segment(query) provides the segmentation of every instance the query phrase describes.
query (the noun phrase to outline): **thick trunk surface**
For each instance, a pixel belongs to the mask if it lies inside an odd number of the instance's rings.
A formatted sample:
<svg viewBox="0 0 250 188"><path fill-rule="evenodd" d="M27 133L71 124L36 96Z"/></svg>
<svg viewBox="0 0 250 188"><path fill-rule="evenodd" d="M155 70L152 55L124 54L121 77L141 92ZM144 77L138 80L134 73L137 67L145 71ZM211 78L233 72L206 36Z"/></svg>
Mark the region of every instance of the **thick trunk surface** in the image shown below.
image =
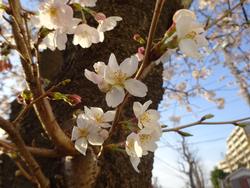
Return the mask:
<svg viewBox="0 0 250 188"><path fill-rule="evenodd" d="M90 49L85 49L69 44L66 51L53 53L49 52L45 52L42 57L41 70L43 76L51 80L53 84L66 79L70 79L73 81L59 90L65 93L74 93L82 96L82 103L76 107L71 107L66 104L53 102L53 109L59 122L63 128L69 135L73 125L72 115L75 110L80 108L83 109L83 106L98 106L107 109L104 94L99 91L96 85L87 80L84 76L84 68L93 70L92 66L97 61L107 62L109 57L110 53L115 53L119 62L137 52L138 44L133 39L133 34L138 33L145 38L148 32L154 8L155 1L149 0L99 0L97 9L101 10L109 16L115 15L123 17L123 21L119 23L117 28L110 32L105 33L105 40L102 44L93 45ZM153 154L149 154L143 158L139 166L141 173L137 173L134 171L127 155L121 152L105 151L103 157L97 161L93 156L92 152L88 150L87 157L81 156L65 160L61 158L55 159L38 159L45 173L50 179L52 183L52 187L85 188L93 187L100 188L146 188L151 187L151 182L153 163ZM46 135L42 130L40 124L32 111L22 123L21 132L27 144L31 145L47 147L53 147ZM152 108L156 108L161 99L163 94L162 83L162 66L160 65L151 71L147 78L143 81L148 85L149 92L146 98L140 99L136 99L144 102L150 99L153 101ZM2 166L0 170L1 182L0 187L9 188L15 187L20 188L26 188L35 187L22 178L14 176L16 168L14 164L4 155ZM180 0L166 1L157 30L157 36L160 37L172 23L171 19L174 12L182 7ZM130 102L123 114L123 118L133 115L131 111L132 107ZM14 118L20 108L17 104L13 104L13 112L11 118ZM126 139L122 130L117 141ZM185 2L189 5L190 1Z"/></svg>

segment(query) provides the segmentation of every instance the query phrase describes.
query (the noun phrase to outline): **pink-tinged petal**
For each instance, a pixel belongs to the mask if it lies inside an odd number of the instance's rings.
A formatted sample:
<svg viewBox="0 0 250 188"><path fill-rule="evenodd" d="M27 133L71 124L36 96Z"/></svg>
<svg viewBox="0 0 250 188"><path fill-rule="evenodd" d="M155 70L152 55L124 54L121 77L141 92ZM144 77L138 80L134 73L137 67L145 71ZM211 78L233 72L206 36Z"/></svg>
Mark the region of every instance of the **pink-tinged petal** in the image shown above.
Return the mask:
<svg viewBox="0 0 250 188"><path fill-rule="evenodd" d="M96 84L100 84L103 80L103 78L99 75L86 69L85 68L84 74L87 79Z"/></svg>
<svg viewBox="0 0 250 188"><path fill-rule="evenodd" d="M79 128L75 126L74 126L72 130L71 137L71 139L72 141L77 140L80 136L81 138L81 133L80 135L81 132Z"/></svg>
<svg viewBox="0 0 250 188"><path fill-rule="evenodd" d="M114 54L112 52L109 59L108 66L113 70L111 71L115 71L119 70L119 66L117 62L117 60Z"/></svg>
<svg viewBox="0 0 250 188"><path fill-rule="evenodd" d="M109 122L113 121L116 113L116 111L106 111L108 112L104 113L103 117L103 121L105 122Z"/></svg>
<svg viewBox="0 0 250 188"><path fill-rule="evenodd" d="M135 170L135 171L139 173L140 172L138 168L138 166L140 162L140 158L136 157L130 157L130 161L132 165Z"/></svg>
<svg viewBox="0 0 250 188"><path fill-rule="evenodd" d="M147 93L148 89L146 85L140 81L135 79L129 79L124 82L125 88L131 95L138 97L145 97Z"/></svg>
<svg viewBox="0 0 250 188"><path fill-rule="evenodd" d="M124 100L125 94L124 89L120 87L112 87L112 88L106 95L106 100L107 104L109 107L113 107L113 108L119 105Z"/></svg>
<svg viewBox="0 0 250 188"><path fill-rule="evenodd" d="M137 60L136 56L132 56L131 58L128 58L123 61L120 65L121 71L124 73L126 73L127 77L131 77L137 70L138 66L138 58Z"/></svg>
<svg viewBox="0 0 250 188"><path fill-rule="evenodd" d="M81 139L77 139L75 143L75 146L76 150L77 150L84 155L86 155L86 151L88 146L88 142L87 142L86 138L79 138Z"/></svg>

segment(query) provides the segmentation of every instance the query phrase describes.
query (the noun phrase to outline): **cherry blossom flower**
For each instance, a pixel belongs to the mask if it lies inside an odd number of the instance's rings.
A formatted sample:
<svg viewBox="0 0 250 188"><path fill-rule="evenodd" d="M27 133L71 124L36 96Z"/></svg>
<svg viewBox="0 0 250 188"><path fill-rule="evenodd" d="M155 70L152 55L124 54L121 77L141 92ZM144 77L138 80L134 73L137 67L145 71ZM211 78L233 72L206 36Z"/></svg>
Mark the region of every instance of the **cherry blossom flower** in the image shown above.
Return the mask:
<svg viewBox="0 0 250 188"><path fill-rule="evenodd" d="M95 7L96 5L97 0L74 0L74 2L79 3L81 6L86 7Z"/></svg>
<svg viewBox="0 0 250 188"><path fill-rule="evenodd" d="M83 48L88 48L93 44L91 43L96 43L103 42L104 38L104 34L103 33L98 31L97 29L86 24L81 24L79 25L78 25L74 33L75 34L73 39L73 43L74 45L78 45L78 44Z"/></svg>
<svg viewBox="0 0 250 188"><path fill-rule="evenodd" d="M42 26L43 26L51 30L56 29L61 29L66 28L70 25L72 24L73 14L73 10L70 6L66 4L68 0L49 0L45 2L41 4L41 5L38 12L38 16L33 19L33 24L34 24L39 27Z"/></svg>
<svg viewBox="0 0 250 188"><path fill-rule="evenodd" d="M110 123L108 122L112 122L114 119L115 115L115 111L108 111L104 113L102 109L97 107L93 107L89 108L85 106L84 108L85 114L85 116L94 122L94 124L100 127L105 128L111 127Z"/></svg>
<svg viewBox="0 0 250 188"><path fill-rule="evenodd" d="M139 143L139 137L136 133L132 132L127 138L126 140L126 144L125 149L127 153L130 157L130 161L132 165L135 170L135 171L139 173L138 166L140 162L140 157L142 157L143 152L142 148Z"/></svg>
<svg viewBox="0 0 250 188"><path fill-rule="evenodd" d="M84 74L86 78L95 84L97 84L99 88L102 92L106 92L105 93L109 91L111 87L104 79L104 70L106 66L104 62L98 62L93 65L95 72L90 71L86 69L85 70Z"/></svg>
<svg viewBox="0 0 250 188"><path fill-rule="evenodd" d="M152 102L151 100L148 101L143 104L143 105L139 102L134 102L133 106L133 110L135 115L138 120L138 126L141 130L144 127L151 127L157 125L159 125L158 121L160 117L160 113L155 110L151 109L147 110L149 106Z"/></svg>
<svg viewBox="0 0 250 188"><path fill-rule="evenodd" d="M102 145L104 141L108 136L108 131L104 130L106 129L102 129L94 124L93 125L93 121L89 120L84 114L79 114L77 118L77 126L75 126L73 127L71 140L74 141L75 141L75 147L78 151L84 155L86 155L86 151L89 143L92 145Z"/></svg>
<svg viewBox="0 0 250 188"><path fill-rule="evenodd" d="M137 134L133 132L129 135L128 136L126 140L126 145L125 149L130 158L131 163L134 169L139 173L138 167L140 160L141 157L148 154L148 151L154 152L157 148L156 140L157 142L162 134L162 132L160 126L153 126L151 127L147 127L140 130L138 134Z"/></svg>
<svg viewBox="0 0 250 188"><path fill-rule="evenodd" d="M148 151L154 152L157 148L157 146L156 142L159 141L160 137L161 137L162 133L160 126L156 125L150 127L146 127L139 131L138 135L139 137L139 143L143 151L143 155L147 155L148 153Z"/></svg>
<svg viewBox="0 0 250 188"><path fill-rule="evenodd" d="M131 58L128 58L123 61L119 66L116 59L115 54L111 54L108 65L105 67L104 76L104 80L111 86L110 90L106 93L106 101L109 107L115 107L119 105L123 100L125 96L125 94L124 89L125 89L132 95L138 97L145 97L148 90L146 85L140 81L132 78L129 78L134 75L137 69L138 65L138 61L136 57L135 56L131 56Z"/></svg>
<svg viewBox="0 0 250 188"><path fill-rule="evenodd" d="M100 32L104 32L112 30L117 26L117 22L122 20L122 18L118 16L112 16L104 19L102 19L98 21L99 23L97 30Z"/></svg>
<svg viewBox="0 0 250 188"><path fill-rule="evenodd" d="M60 50L64 50L66 47L67 37L66 33L62 32L58 31L60 30L56 30L51 32L43 39L43 40L39 46L40 51L41 50L45 50L44 49L48 48L53 51L57 48Z"/></svg>
<svg viewBox="0 0 250 188"><path fill-rule="evenodd" d="M186 55L195 58L201 58L201 54L198 51L199 48L209 45L205 37L201 34L204 30L202 26L196 22L196 18L195 14L191 11L186 9L181 9L174 14L173 19L173 20L176 25L176 32L179 43L179 47L182 52Z"/></svg>

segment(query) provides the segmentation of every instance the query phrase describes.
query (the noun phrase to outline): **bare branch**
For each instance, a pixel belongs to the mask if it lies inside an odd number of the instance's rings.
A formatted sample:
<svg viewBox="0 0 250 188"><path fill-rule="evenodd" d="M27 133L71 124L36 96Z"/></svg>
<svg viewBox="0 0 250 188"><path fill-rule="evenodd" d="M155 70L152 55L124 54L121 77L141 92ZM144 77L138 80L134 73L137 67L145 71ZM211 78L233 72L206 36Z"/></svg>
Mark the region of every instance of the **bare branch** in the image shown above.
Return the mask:
<svg viewBox="0 0 250 188"><path fill-rule="evenodd" d="M42 188L49 188L49 181L44 175L39 165L35 160L31 154L27 149L23 140L21 137L20 133L15 129L12 123L6 120L4 120L1 116L0 118L0 127L6 131L9 135L11 139L18 149L21 155L27 163L29 167L39 183Z"/></svg>
<svg viewBox="0 0 250 188"><path fill-rule="evenodd" d="M226 124L235 124L239 122L246 121L244 120L249 120L250 118L250 117L246 117L248 118L244 118L230 121L218 122L207 122L200 120L195 122L180 126L172 128L167 129L163 129L163 132L175 132L180 130L183 129L199 125L211 125Z"/></svg>

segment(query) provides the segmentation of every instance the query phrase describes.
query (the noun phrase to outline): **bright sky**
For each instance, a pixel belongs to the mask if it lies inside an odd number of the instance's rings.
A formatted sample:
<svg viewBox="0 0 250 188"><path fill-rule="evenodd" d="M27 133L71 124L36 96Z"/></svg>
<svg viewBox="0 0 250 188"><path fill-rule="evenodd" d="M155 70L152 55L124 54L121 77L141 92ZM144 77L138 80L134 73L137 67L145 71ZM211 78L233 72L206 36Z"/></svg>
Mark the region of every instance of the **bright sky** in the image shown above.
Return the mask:
<svg viewBox="0 0 250 188"><path fill-rule="evenodd" d="M169 121L169 117L174 114L182 117L181 124L186 124L197 120L204 115L209 114L215 115L215 117L209 121L225 121L243 118L250 116L250 108L244 100L239 96L237 85L228 85L233 79L227 76L227 80L223 80L224 85L218 81L221 76L230 75L229 71L218 65L212 75L208 78L204 84L209 89L220 88L216 95L224 97L226 101L225 108L219 111L214 104L206 102L204 99L193 99L191 102L199 107L194 110L195 113L188 113L180 108L179 106L173 105L164 110L160 108L162 121L164 124L171 125ZM190 128L184 130L188 132L194 135L194 136L188 138L188 142L191 143L191 147L194 151L198 151L197 155L202 162L203 168L207 174L206 178L209 180L211 170L217 165L219 161L223 159L224 154L226 151L226 140L235 126L230 125L203 125ZM155 153L155 159L153 175L159 179L159 182L163 188L180 188L184 187L185 181L184 176L179 171L178 161L180 157L177 152L170 148L173 146L178 147L178 140L180 140L180 136L174 133L169 133L164 135L158 145L159 147ZM249 3L246 7L248 14L250 9ZM243 47L249 51L249 45ZM204 63L208 64L210 62L206 61Z"/></svg>

